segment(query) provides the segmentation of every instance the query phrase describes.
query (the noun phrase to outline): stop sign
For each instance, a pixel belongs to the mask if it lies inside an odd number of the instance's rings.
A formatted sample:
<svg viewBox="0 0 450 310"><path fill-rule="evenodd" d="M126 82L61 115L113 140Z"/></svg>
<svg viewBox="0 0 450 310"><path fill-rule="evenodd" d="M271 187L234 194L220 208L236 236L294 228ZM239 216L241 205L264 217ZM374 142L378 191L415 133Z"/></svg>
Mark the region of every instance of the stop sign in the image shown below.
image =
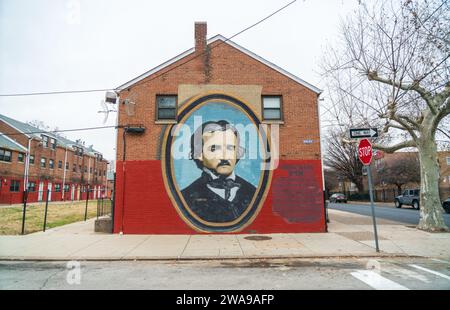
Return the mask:
<svg viewBox="0 0 450 310"><path fill-rule="evenodd" d="M363 165L370 165L372 158L373 154L372 150L372 146L369 140L367 139L363 139L359 142L358 151L358 156Z"/></svg>

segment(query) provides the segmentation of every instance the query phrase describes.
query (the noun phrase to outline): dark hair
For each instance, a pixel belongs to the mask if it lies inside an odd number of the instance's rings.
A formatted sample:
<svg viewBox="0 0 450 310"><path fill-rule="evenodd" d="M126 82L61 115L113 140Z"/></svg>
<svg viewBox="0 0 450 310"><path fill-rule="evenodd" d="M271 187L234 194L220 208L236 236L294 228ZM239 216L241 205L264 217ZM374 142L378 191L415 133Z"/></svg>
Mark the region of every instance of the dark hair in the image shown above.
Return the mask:
<svg viewBox="0 0 450 310"><path fill-rule="evenodd" d="M200 155L203 151L203 134L206 132L211 132L231 130L237 138L237 159L236 164L244 154L244 148L240 147L239 144L240 138L239 133L235 127L228 122L224 120L220 120L216 122L214 121L209 121L204 123L195 130L191 137L191 144L190 159L194 160L194 161L199 169L203 169L203 164L201 160L198 159ZM200 147L195 148L196 136L202 137L200 138L201 143Z"/></svg>

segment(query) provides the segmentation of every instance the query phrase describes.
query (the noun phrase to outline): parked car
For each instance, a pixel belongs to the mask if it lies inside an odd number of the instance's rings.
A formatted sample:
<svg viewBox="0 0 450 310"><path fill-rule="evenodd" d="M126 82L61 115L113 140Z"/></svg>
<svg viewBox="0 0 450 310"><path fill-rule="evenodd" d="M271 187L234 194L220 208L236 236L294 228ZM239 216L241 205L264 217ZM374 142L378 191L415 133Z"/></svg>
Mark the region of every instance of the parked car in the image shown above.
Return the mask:
<svg viewBox="0 0 450 310"><path fill-rule="evenodd" d="M395 204L396 208L401 208L403 204L404 205L408 205L413 207L414 209L418 210L420 207L420 190L418 189L408 189L403 192L403 194L396 197L395 198Z"/></svg>
<svg viewBox="0 0 450 310"><path fill-rule="evenodd" d="M444 202L443 200L442 206L444 210L446 213L450 213L450 197L448 197Z"/></svg>
<svg viewBox="0 0 450 310"><path fill-rule="evenodd" d="M338 203L342 202L347 203L347 199L345 195L341 193L337 193L333 194L330 198L330 202L334 202Z"/></svg>

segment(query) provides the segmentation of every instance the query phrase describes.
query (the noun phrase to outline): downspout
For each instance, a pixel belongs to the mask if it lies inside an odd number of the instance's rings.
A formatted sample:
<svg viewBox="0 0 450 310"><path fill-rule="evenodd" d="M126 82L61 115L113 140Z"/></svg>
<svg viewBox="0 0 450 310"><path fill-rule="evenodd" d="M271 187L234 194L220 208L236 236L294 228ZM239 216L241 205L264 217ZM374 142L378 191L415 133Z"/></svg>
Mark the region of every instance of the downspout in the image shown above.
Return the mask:
<svg viewBox="0 0 450 310"><path fill-rule="evenodd" d="M62 188L63 186L62 191L62 200L66 200L64 199L65 195L65 187L66 171L67 154L67 146L66 144L65 151L65 156L63 170L63 181Z"/></svg>
<svg viewBox="0 0 450 310"><path fill-rule="evenodd" d="M87 197L89 197L89 188L91 171L91 159L89 155L88 158L88 175L87 190Z"/></svg>
<svg viewBox="0 0 450 310"><path fill-rule="evenodd" d="M323 156L324 156L322 144L322 133L321 118L320 103L321 99L319 99L320 94L318 94L317 99L318 112L319 130L319 142L321 157L320 155L321 160L321 164L322 182L322 187L324 204L325 220L325 226L327 233L328 231L328 224L329 220L328 217L328 213L326 199L325 183L324 174L324 169Z"/></svg>
<svg viewBox="0 0 450 310"><path fill-rule="evenodd" d="M24 190L25 192L28 188L29 173L30 155L31 141L33 138L31 137L29 138L28 139L28 144L26 160L25 164L24 175Z"/></svg>

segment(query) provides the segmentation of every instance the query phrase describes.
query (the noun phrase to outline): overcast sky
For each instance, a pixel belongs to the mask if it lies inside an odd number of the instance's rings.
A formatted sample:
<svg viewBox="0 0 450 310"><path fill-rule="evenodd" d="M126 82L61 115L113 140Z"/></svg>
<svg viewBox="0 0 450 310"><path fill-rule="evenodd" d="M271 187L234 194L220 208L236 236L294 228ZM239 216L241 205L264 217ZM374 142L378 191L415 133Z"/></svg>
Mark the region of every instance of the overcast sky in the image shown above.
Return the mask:
<svg viewBox="0 0 450 310"><path fill-rule="evenodd" d="M60 0L0 0L0 94L71 90L114 88L169 59L194 45L194 21L204 21L208 22L208 38L218 34L229 37L261 19L289 2L278 0L236 0L218 1L196 0L184 1L166 0L162 1ZM318 66L324 46L335 38L340 19L359 4L356 0L300 0L264 22L233 39L237 43L318 87L323 89ZM49 126L64 129L99 126L103 125L103 114L98 113L104 92L93 93L16 97L0 97L0 113L22 121L40 120ZM113 129L65 133L67 137L73 140L80 138L103 154L108 159L114 159L115 135ZM105 125L114 125L116 116L113 112Z"/></svg>

